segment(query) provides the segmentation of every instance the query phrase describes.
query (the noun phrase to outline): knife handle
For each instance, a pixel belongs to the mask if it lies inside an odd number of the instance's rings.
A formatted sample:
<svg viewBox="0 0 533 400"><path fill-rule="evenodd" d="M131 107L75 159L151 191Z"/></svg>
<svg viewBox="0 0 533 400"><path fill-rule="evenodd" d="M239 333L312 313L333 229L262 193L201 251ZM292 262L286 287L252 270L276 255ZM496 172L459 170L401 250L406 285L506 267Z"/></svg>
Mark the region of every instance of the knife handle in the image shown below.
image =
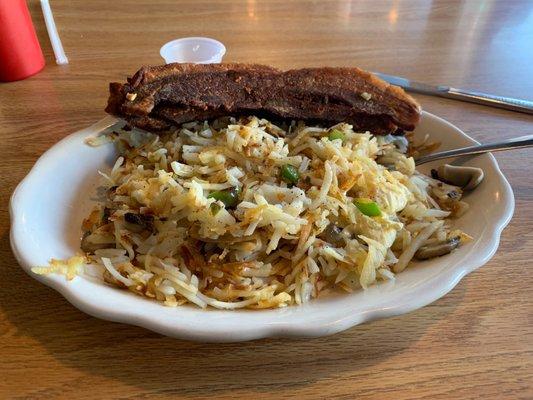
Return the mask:
<svg viewBox="0 0 533 400"><path fill-rule="evenodd" d="M450 87L439 87L439 95L443 97L460 100L506 109L531 114L533 114L533 101L512 98L488 94L480 92L463 90Z"/></svg>

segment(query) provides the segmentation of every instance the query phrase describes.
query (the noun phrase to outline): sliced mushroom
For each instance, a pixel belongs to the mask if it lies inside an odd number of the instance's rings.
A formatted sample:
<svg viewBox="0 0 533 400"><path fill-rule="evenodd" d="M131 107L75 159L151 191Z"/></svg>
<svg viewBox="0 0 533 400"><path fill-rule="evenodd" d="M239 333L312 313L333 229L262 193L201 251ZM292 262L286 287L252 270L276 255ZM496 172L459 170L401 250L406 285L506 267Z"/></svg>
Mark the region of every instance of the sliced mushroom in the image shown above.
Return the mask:
<svg viewBox="0 0 533 400"><path fill-rule="evenodd" d="M448 254L453 250L459 246L460 242L460 237L456 236L449 239L443 242L440 242L429 245L423 246L419 248L414 257L419 260L429 259L442 256Z"/></svg>
<svg viewBox="0 0 533 400"><path fill-rule="evenodd" d="M152 215L129 213L124 214L124 222L125 220L124 226L129 230L137 233L141 232L145 230L152 232L154 228L153 224L154 222L154 218Z"/></svg>
<svg viewBox="0 0 533 400"><path fill-rule="evenodd" d="M484 173L482 169L474 167L460 166L455 166L447 164L439 166L436 170L432 170L432 176L435 178L450 184L461 187L464 190L473 190L481 183L484 177Z"/></svg>
<svg viewBox="0 0 533 400"><path fill-rule="evenodd" d="M335 247L342 247L345 245L346 237L342 234L342 230L336 224L330 223L322 233L320 236L322 239L331 244Z"/></svg>

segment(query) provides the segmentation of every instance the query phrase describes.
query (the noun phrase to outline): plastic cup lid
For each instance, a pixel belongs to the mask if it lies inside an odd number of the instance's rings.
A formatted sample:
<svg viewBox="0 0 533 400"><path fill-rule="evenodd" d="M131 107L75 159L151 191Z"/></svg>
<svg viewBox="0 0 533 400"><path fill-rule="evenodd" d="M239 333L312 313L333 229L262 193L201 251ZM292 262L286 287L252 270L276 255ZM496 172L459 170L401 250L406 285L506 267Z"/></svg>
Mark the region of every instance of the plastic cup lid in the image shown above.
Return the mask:
<svg viewBox="0 0 533 400"><path fill-rule="evenodd" d="M200 37L189 37L187 38L182 38L171 41L163 45L160 50L160 54L167 64L170 63L196 63L201 64L216 63L220 63L226 52L225 46L220 42L212 38Z"/></svg>

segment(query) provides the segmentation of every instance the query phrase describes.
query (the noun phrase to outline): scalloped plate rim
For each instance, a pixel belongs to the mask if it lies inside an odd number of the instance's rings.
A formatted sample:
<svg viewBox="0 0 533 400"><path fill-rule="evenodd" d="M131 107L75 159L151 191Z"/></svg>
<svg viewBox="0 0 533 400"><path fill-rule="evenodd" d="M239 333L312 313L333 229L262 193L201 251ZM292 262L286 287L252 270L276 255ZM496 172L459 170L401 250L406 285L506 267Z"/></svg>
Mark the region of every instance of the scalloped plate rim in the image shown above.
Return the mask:
<svg viewBox="0 0 533 400"><path fill-rule="evenodd" d="M490 260L497 250L501 233L511 219L514 211L514 197L511 187L491 154L482 155L481 157L488 157L497 175L490 179L498 179L506 201L490 237L486 238L485 253L475 261L446 271L445 275L436 275L424 285L431 286L434 290L422 296L402 302L397 302L386 307L368 309L353 315L348 314L338 318L324 318L321 323L300 323L264 321L236 330L231 325L199 326L189 322L182 324L169 324L166 319L161 319L156 316L139 313L132 309L126 310L118 310L111 305L106 307L97 304L82 292L76 290L76 285L57 275L41 276L31 272L31 262L22 237L22 211L16 204L19 196L24 196L32 183L57 154L72 143L82 142L84 138L118 121L112 117L106 117L93 125L69 135L54 145L40 157L27 175L19 184L12 195L9 209L11 217L10 239L13 252L23 269L33 278L58 291L74 306L86 313L102 319L136 325L173 337L184 339L208 342L230 342L250 340L271 337L315 337L333 334L371 320L399 315L415 310L435 301L453 289L464 276L478 268ZM479 143L447 121L428 112L423 112L423 118L433 119L439 124L452 128L459 135L471 143ZM268 311L247 311L255 314L261 313L265 316L270 315ZM309 312L309 305L289 307L290 308L305 308ZM227 313L242 313L239 311L221 311ZM424 287L416 287L417 291L423 291Z"/></svg>

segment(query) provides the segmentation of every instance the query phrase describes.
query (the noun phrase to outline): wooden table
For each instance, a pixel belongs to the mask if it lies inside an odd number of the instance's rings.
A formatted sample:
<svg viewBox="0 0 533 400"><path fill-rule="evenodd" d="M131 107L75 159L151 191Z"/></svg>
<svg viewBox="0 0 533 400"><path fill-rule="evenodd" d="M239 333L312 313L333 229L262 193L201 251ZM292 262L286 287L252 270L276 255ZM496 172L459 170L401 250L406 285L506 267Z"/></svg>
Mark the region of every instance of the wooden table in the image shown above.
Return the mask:
<svg viewBox="0 0 533 400"><path fill-rule="evenodd" d="M51 1L70 65L57 67L49 45L37 0L29 3L48 64L44 71L28 80L0 85L0 170L2 178L0 201L0 398L121 398L188 398L233 399L241 398L386 399L533 399L533 274L531 264L533 256L533 183L532 152L527 150L496 154L499 164L513 186L516 199L516 215L503 234L500 249L489 263L460 282L451 293L429 306L406 315L369 323L331 337L309 340L265 340L234 344L201 344L170 339L140 328L97 320L77 310L55 292L34 281L20 269L10 249L8 203L11 193L42 152L66 135L103 117L109 80L122 80L143 64L161 63L158 53L160 45L173 38L188 36L208 36L220 39L228 47L226 61L267 63L284 68L314 65L358 66L436 84L440 83L533 99L533 1L457 1L453 0L387 1L202 1ZM418 96L425 109L453 122L478 140L485 141L533 133L532 116L428 97Z"/></svg>

